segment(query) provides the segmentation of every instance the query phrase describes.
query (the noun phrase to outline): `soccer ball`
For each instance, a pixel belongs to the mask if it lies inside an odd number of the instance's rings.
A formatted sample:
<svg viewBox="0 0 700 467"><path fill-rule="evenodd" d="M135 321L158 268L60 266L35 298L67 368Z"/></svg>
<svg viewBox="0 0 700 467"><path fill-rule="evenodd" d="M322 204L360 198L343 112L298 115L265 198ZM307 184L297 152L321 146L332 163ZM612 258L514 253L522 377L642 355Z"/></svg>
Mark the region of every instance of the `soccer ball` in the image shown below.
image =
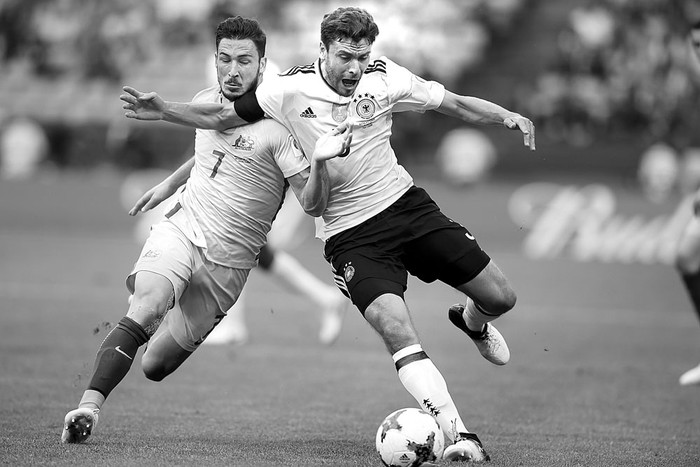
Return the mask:
<svg viewBox="0 0 700 467"><path fill-rule="evenodd" d="M431 415L424 411L416 408L404 408L396 411L387 416L378 429L375 441L377 450L385 466L394 467L417 467L422 465L426 462L430 462L441 459L444 447L444 436L437 422Z"/></svg>

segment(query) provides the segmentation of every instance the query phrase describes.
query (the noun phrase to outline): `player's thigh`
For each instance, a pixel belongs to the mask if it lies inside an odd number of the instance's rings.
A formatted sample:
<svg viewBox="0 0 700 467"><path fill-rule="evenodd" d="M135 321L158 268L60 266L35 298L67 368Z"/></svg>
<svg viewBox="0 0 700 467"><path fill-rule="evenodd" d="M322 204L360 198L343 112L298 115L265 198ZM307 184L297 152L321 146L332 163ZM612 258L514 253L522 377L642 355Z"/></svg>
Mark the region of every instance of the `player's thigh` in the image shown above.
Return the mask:
<svg viewBox="0 0 700 467"><path fill-rule="evenodd" d="M179 299L179 307L175 307L169 312L167 317L171 334L177 343L184 349L191 352L195 350L222 319L238 299L247 280L249 270L230 268L206 261L202 255L202 260L193 272L189 286Z"/></svg>
<svg viewBox="0 0 700 467"><path fill-rule="evenodd" d="M516 295L507 278L492 259L481 272L474 278L456 288L472 298L486 310L495 314L501 314L507 312L515 305Z"/></svg>
<svg viewBox="0 0 700 467"><path fill-rule="evenodd" d="M688 223L679 241L676 257L676 266L684 273L691 274L700 271L700 219L694 215Z"/></svg>
<svg viewBox="0 0 700 467"><path fill-rule="evenodd" d="M173 305L175 299L179 298L187 286L192 272L195 258L198 251L186 237L183 232L167 220L154 225L131 272L127 277L126 282L127 288L133 295L132 302L155 302L168 304L167 309Z"/></svg>
<svg viewBox="0 0 700 467"><path fill-rule="evenodd" d="M456 288L475 279L487 266L491 260L487 253L482 250L475 237L463 226L453 221L448 220L449 224L425 233L405 244L402 260L411 274L428 283L438 280ZM446 219L441 213L437 213L435 222L443 222L441 218Z"/></svg>
<svg viewBox="0 0 700 467"><path fill-rule="evenodd" d="M342 293L349 297L363 315L367 308L376 298L386 294L393 294L403 299L403 295L406 289L408 274L402 262L399 257L370 245L364 245L350 249L330 258L331 266L335 282Z"/></svg>

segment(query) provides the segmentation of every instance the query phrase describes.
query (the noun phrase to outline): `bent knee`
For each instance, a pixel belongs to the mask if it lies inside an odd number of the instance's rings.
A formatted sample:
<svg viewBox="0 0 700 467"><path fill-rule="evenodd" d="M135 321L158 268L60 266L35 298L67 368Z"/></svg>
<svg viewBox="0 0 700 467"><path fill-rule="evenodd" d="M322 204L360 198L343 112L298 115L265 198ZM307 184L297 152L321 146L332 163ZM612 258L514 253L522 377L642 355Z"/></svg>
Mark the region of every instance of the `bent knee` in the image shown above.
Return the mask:
<svg viewBox="0 0 700 467"><path fill-rule="evenodd" d="M171 373L170 372L164 362L158 359L150 358L146 352L142 358L142 370L146 378L152 381L159 382L163 380L167 376Z"/></svg>
<svg viewBox="0 0 700 467"><path fill-rule="evenodd" d="M517 301L517 295L512 289L508 288L509 289L502 290L499 294L488 299L480 303L485 312L492 315L502 315L513 309Z"/></svg>

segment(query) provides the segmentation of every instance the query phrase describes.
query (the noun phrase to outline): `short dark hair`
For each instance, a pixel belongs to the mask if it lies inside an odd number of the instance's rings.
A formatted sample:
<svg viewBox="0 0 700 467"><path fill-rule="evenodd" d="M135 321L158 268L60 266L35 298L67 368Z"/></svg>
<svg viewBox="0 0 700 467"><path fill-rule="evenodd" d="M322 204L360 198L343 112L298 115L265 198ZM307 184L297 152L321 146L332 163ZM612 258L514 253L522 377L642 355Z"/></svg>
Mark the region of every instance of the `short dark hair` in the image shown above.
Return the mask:
<svg viewBox="0 0 700 467"><path fill-rule="evenodd" d="M266 36L264 32L261 28L257 20L235 16L226 19L218 24L216 31L216 50L222 39L237 39L235 40L249 39L254 43L261 58L265 56Z"/></svg>
<svg viewBox="0 0 700 467"><path fill-rule="evenodd" d="M354 43L366 38L370 44L374 42L379 30L371 15L364 9L353 7L341 7L330 13L325 15L321 24L321 40L327 49L332 41L347 38L351 39Z"/></svg>

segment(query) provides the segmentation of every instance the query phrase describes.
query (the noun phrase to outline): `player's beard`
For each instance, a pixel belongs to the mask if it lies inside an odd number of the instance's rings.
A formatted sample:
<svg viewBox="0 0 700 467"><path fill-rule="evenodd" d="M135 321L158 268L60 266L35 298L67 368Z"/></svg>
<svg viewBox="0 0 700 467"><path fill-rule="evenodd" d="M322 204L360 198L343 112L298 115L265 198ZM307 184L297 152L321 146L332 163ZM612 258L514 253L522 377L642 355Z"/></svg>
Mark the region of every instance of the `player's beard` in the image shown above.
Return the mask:
<svg viewBox="0 0 700 467"><path fill-rule="evenodd" d="M337 73L329 66L327 61L324 62L325 68L325 76L327 81L336 92L337 93L342 96L345 97L351 96L355 91L360 80L355 80L355 84L352 88L348 88L343 85L343 81L342 74Z"/></svg>
<svg viewBox="0 0 700 467"><path fill-rule="evenodd" d="M224 85L220 84L220 91L223 96L230 101L234 101L251 90L252 89L256 89L259 83L261 74L260 73L260 69L259 66L254 79L242 92L232 93L226 91Z"/></svg>

